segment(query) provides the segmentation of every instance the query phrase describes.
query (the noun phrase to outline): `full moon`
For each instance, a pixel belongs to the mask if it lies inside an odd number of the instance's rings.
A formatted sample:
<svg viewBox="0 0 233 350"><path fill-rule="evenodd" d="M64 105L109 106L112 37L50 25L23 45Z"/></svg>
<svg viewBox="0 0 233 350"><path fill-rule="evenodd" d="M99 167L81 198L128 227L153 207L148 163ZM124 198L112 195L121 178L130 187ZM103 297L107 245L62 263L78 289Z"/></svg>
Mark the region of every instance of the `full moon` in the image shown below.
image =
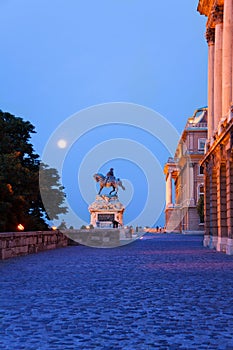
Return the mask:
<svg viewBox="0 0 233 350"><path fill-rule="evenodd" d="M67 144L67 141L63 139L60 139L59 141L58 139L57 146L62 149L66 148Z"/></svg>

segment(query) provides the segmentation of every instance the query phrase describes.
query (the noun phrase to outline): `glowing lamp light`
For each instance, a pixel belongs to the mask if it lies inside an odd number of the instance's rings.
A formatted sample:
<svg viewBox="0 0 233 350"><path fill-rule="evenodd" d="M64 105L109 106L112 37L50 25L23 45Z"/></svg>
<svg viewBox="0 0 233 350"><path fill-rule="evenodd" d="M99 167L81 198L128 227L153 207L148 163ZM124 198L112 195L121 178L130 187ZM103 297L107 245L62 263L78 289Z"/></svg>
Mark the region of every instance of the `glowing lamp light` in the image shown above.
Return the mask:
<svg viewBox="0 0 233 350"><path fill-rule="evenodd" d="M56 226L52 226L51 228L54 232L57 228Z"/></svg>
<svg viewBox="0 0 233 350"><path fill-rule="evenodd" d="M22 224L18 224L17 228L18 230L23 231L24 230L24 226Z"/></svg>

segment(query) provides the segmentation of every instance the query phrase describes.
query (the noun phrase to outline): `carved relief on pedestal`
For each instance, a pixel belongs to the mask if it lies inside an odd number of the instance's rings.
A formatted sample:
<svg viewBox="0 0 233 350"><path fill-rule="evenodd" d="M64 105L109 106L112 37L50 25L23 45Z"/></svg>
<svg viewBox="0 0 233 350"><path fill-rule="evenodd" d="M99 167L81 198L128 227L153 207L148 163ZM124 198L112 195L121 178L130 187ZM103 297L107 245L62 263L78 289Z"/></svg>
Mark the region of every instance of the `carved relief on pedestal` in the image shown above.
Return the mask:
<svg viewBox="0 0 233 350"><path fill-rule="evenodd" d="M111 225L113 220L117 221L120 225L123 225L123 215L125 208L121 202L119 200L117 195L112 196L104 195L97 195L95 201L90 205L88 209L91 215L91 223L94 227L98 227L99 224L101 228L102 227L107 227Z"/></svg>
<svg viewBox="0 0 233 350"><path fill-rule="evenodd" d="M97 194L96 199L89 207L89 211L93 211L100 210L100 211L105 210L114 210L118 211L124 209L124 208L123 204L119 201L118 197L116 196L110 198L107 196L102 196L98 195Z"/></svg>

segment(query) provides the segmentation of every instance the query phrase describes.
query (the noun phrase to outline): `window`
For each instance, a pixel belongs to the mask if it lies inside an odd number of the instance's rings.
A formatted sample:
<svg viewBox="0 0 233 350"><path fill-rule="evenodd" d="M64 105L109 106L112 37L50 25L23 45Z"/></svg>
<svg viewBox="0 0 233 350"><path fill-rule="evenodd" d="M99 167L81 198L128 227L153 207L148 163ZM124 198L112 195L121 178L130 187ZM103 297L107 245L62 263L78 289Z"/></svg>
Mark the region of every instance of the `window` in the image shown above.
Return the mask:
<svg viewBox="0 0 233 350"><path fill-rule="evenodd" d="M200 166L199 169L199 175L203 175L204 174L204 170L203 166Z"/></svg>
<svg viewBox="0 0 233 350"><path fill-rule="evenodd" d="M198 189L198 198L201 198L199 197L204 196L204 186L205 185L201 184Z"/></svg>
<svg viewBox="0 0 233 350"><path fill-rule="evenodd" d="M204 138L199 138L198 141L198 150L200 151L204 151L205 147L206 139Z"/></svg>

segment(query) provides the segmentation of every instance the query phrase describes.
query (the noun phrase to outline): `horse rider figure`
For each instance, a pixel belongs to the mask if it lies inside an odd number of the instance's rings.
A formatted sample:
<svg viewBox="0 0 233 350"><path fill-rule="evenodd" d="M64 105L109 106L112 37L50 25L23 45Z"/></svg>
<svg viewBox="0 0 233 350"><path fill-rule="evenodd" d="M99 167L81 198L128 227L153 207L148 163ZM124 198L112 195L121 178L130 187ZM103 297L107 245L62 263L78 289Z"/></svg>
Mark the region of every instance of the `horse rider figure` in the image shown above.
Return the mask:
<svg viewBox="0 0 233 350"><path fill-rule="evenodd" d="M110 170L107 174L105 179L105 183L106 185L108 181L114 181L115 180L114 171L113 173L114 169L112 168L110 168Z"/></svg>

